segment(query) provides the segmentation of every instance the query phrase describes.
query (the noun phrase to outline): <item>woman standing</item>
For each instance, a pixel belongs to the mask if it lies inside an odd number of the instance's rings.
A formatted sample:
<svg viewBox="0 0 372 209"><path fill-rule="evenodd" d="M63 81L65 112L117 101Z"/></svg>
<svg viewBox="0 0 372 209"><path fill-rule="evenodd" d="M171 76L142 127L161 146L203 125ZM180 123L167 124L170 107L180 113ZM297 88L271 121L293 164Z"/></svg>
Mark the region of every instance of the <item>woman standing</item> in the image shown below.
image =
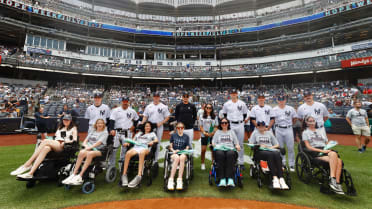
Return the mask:
<svg viewBox="0 0 372 209"><path fill-rule="evenodd" d="M201 170L205 170L205 155L207 147L214 134L218 129L218 117L216 117L213 108L212 104L206 104L204 108L203 115L199 117L199 122L201 134Z"/></svg>

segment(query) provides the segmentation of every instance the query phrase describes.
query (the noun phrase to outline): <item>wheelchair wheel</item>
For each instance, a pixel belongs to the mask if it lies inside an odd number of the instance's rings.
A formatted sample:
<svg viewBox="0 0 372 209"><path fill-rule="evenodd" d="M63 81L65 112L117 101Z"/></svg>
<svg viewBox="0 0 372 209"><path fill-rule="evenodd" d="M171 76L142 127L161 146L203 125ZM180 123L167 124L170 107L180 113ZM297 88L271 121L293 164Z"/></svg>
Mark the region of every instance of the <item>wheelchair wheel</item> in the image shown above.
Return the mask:
<svg viewBox="0 0 372 209"><path fill-rule="evenodd" d="M26 183L26 188L33 188L35 186L36 182L36 180L31 180Z"/></svg>
<svg viewBox="0 0 372 209"><path fill-rule="evenodd" d="M255 169L254 165L252 165L250 166L249 175L253 178L257 178L258 174L257 173L257 169Z"/></svg>
<svg viewBox="0 0 372 209"><path fill-rule="evenodd" d="M93 182L89 181L88 181L84 183L82 187L82 192L85 194L89 194L93 192L95 188L95 184Z"/></svg>
<svg viewBox="0 0 372 209"><path fill-rule="evenodd" d="M295 167L296 165L296 171L298 178L302 181L307 184L310 182L312 176L311 169L311 165L310 160L303 152L299 152L296 158Z"/></svg>
<svg viewBox="0 0 372 209"><path fill-rule="evenodd" d="M345 184L347 189L346 194L350 196L355 196L357 195L356 190L354 186L352 178L350 173L345 169L343 169L343 173L344 181Z"/></svg>
<svg viewBox="0 0 372 209"><path fill-rule="evenodd" d="M208 179L209 185L213 185L212 172L211 170L208 177Z"/></svg>
<svg viewBox="0 0 372 209"><path fill-rule="evenodd" d="M105 177L106 182L111 183L115 181L116 179L117 174L117 170L115 166L111 166L107 169Z"/></svg>
<svg viewBox="0 0 372 209"><path fill-rule="evenodd" d="M257 184L260 189L263 185L263 180L261 179L262 178L258 176L257 179Z"/></svg>

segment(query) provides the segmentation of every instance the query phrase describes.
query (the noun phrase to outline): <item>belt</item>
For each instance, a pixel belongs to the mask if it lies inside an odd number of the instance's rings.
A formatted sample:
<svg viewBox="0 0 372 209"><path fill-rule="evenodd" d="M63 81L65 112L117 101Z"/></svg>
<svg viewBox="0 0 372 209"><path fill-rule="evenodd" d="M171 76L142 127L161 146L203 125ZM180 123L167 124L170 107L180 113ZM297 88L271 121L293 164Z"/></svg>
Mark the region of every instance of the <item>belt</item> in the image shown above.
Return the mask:
<svg viewBox="0 0 372 209"><path fill-rule="evenodd" d="M233 124L239 124L243 122L244 121L229 121Z"/></svg>
<svg viewBox="0 0 372 209"><path fill-rule="evenodd" d="M275 127L283 128L287 129L285 128L291 128L293 126L291 125L285 126L275 125Z"/></svg>

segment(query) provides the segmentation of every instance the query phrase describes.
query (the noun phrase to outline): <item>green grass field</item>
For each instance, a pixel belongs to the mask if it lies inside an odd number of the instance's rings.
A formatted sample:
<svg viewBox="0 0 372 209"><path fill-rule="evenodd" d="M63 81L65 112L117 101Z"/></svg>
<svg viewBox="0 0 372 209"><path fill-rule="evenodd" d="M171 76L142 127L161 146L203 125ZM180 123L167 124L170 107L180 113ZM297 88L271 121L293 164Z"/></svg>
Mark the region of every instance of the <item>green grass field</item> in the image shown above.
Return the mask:
<svg viewBox="0 0 372 209"><path fill-rule="evenodd" d="M337 146L337 149L341 154L347 168L351 173L354 180L358 195L355 197L332 195L326 195L319 192L319 186L314 183L307 185L299 181L295 173L292 173L292 191L272 192L265 186L260 189L257 185L255 179L250 178L248 172L243 173L244 177L244 189L236 188L232 190L222 190L214 186L208 185L208 171L200 171L200 159L195 159L195 176L189 188L186 192L180 192L168 193L163 191L162 167L159 171L159 175L155 180L152 186L148 187L143 184L141 188L137 190L126 191L118 187L117 182L109 184L104 181L104 175L99 175L96 182L96 190L91 194L82 194L80 186L76 186L67 191L62 187L57 187L55 182L41 182L31 189L25 188L25 182L17 181L14 177L9 175L10 171L16 168L28 158L33 151L35 145L23 145L19 146L0 147L0 157L1 161L0 168L0 208L35 208L39 209L44 208L59 208L69 206L116 200L125 200L149 198L176 197L205 197L230 198L288 203L319 208L348 208L359 209L372 208L372 200L371 196L372 186L372 172L371 165L372 149L362 154L358 153L355 147ZM210 162L206 162L209 168Z"/></svg>

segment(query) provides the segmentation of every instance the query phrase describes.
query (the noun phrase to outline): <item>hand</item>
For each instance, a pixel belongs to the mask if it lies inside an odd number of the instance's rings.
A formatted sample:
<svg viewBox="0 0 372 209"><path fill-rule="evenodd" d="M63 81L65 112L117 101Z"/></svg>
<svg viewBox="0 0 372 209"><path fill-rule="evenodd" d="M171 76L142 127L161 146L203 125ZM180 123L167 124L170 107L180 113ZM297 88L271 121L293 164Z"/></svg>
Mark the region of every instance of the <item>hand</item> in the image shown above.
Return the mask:
<svg viewBox="0 0 372 209"><path fill-rule="evenodd" d="M130 129L130 130L133 134L135 130L135 127L133 125Z"/></svg>
<svg viewBox="0 0 372 209"><path fill-rule="evenodd" d="M129 145L129 143L124 143L123 145L124 147L128 147Z"/></svg>
<svg viewBox="0 0 372 209"><path fill-rule="evenodd" d="M207 137L209 137L209 133L205 132L203 134Z"/></svg>
<svg viewBox="0 0 372 209"><path fill-rule="evenodd" d="M330 150L323 150L322 152L326 154L330 153L332 151Z"/></svg>
<svg viewBox="0 0 372 209"><path fill-rule="evenodd" d="M116 131L115 130L111 130L110 135L115 136L116 135Z"/></svg>
<svg viewBox="0 0 372 209"><path fill-rule="evenodd" d="M173 153L177 153L181 150L173 150Z"/></svg>
<svg viewBox="0 0 372 209"><path fill-rule="evenodd" d="M263 144L259 146L262 148L267 148L267 146Z"/></svg>
<svg viewBox="0 0 372 209"><path fill-rule="evenodd" d="M248 121L248 119L244 120L244 123L247 123Z"/></svg>
<svg viewBox="0 0 372 209"><path fill-rule="evenodd" d="M83 150L89 151L93 148L90 147L87 147Z"/></svg>
<svg viewBox="0 0 372 209"><path fill-rule="evenodd" d="M158 122L157 125L157 127L159 127L163 125L161 122Z"/></svg>
<svg viewBox="0 0 372 209"><path fill-rule="evenodd" d="M236 147L237 151L240 151L241 149L241 148L238 144Z"/></svg>
<svg viewBox="0 0 372 209"><path fill-rule="evenodd" d="M153 144L153 142L149 142L148 145L148 146L152 146Z"/></svg>

